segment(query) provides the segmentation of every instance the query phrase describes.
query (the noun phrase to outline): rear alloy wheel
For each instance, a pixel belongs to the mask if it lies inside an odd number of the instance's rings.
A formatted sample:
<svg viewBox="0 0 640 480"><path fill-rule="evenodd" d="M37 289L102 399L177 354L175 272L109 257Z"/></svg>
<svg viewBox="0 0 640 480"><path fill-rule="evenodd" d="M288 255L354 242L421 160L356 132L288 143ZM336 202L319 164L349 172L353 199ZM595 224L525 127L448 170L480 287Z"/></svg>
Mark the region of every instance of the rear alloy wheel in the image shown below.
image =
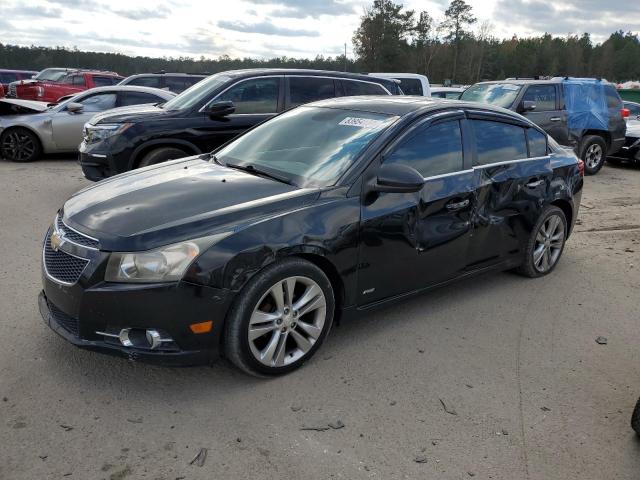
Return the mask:
<svg viewBox="0 0 640 480"><path fill-rule="evenodd" d="M318 267L304 260L296 258L284 260L273 265L256 275L240 293L227 319L224 341L227 358L247 373L261 375L276 375L286 373L298 367L314 354L324 340L332 324L334 308L333 290L327 277Z"/></svg>
<svg viewBox="0 0 640 480"><path fill-rule="evenodd" d="M585 163L585 173L592 175L596 174L603 166L606 159L607 145L605 141L602 137L595 135L591 135L584 138L582 144L582 151L580 157Z"/></svg>
<svg viewBox="0 0 640 480"><path fill-rule="evenodd" d="M543 276L551 272L557 264L563 251L568 230L566 218L563 212L559 207L551 206L546 208L533 229L526 248L524 263L518 268L518 272L532 278Z"/></svg>
<svg viewBox="0 0 640 480"><path fill-rule="evenodd" d="M6 131L0 138L0 156L15 162L28 162L33 161L39 158L41 154L41 149L40 142L35 134L23 128L17 128Z"/></svg>

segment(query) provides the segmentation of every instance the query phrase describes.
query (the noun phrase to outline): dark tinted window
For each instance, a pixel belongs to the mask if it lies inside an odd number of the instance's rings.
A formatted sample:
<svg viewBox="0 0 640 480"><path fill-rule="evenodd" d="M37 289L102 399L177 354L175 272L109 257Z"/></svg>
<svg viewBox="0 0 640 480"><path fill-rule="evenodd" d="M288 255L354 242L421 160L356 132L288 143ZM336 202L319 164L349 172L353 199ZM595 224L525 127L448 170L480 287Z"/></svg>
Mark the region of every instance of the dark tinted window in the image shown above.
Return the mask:
<svg viewBox="0 0 640 480"><path fill-rule="evenodd" d="M461 92L446 92L445 97L445 98L450 99L459 99L461 95Z"/></svg>
<svg viewBox="0 0 640 480"><path fill-rule="evenodd" d="M346 97L347 96L372 95L382 95L387 94L381 86L377 84L358 81L344 80L342 81Z"/></svg>
<svg viewBox="0 0 640 480"><path fill-rule="evenodd" d="M2 83L7 84L12 82L18 80L18 76L16 73L10 72L0 72L0 83Z"/></svg>
<svg viewBox="0 0 640 480"><path fill-rule="evenodd" d="M548 155L547 136L534 128L530 128L527 130L527 134L529 145L529 157L540 157Z"/></svg>
<svg viewBox="0 0 640 480"><path fill-rule="evenodd" d="M417 79L400 79L400 85L405 95L415 95L422 96L423 92L421 81Z"/></svg>
<svg viewBox="0 0 640 480"><path fill-rule="evenodd" d="M547 111L556 110L556 89L554 85L530 85L525 92L523 99L523 101L533 101L536 105L536 111Z"/></svg>
<svg viewBox="0 0 640 480"><path fill-rule="evenodd" d="M500 162L527 158L527 149L524 128L514 125L495 121L473 120L472 122L476 139L477 154L478 154L477 164L482 165Z"/></svg>
<svg viewBox="0 0 640 480"><path fill-rule="evenodd" d="M184 78L185 83L187 87L189 87L203 80L206 77L194 76L189 76Z"/></svg>
<svg viewBox="0 0 640 480"><path fill-rule="evenodd" d="M308 77L289 77L290 93L290 106L295 106L323 99L335 97L335 91L334 80L330 78Z"/></svg>
<svg viewBox="0 0 640 480"><path fill-rule="evenodd" d="M385 163L399 163L413 167L425 177L433 176L462 170L463 164L461 129L458 121L449 121L418 129L410 138L403 140L390 156L385 159Z"/></svg>
<svg viewBox="0 0 640 480"><path fill-rule="evenodd" d="M120 80L115 77L101 76L92 76L93 82L96 87L109 86L119 83L117 82Z"/></svg>
<svg viewBox="0 0 640 480"><path fill-rule="evenodd" d="M84 112L101 112L108 109L115 108L116 104L116 93L99 93L101 94L92 95L81 100L78 102L84 105Z"/></svg>
<svg viewBox="0 0 640 480"><path fill-rule="evenodd" d="M277 110L277 104L280 78L257 78L242 82L232 87L217 98L221 101L233 101L236 107L235 114L252 113L275 113Z"/></svg>
<svg viewBox="0 0 640 480"><path fill-rule="evenodd" d="M185 90L193 84L188 82L186 78L177 76L165 76L165 82L164 87L171 91L176 93L180 93Z"/></svg>
<svg viewBox="0 0 640 480"><path fill-rule="evenodd" d="M605 91L607 98L607 104L608 108L621 109L622 107L622 102L618 94L613 86L609 85L605 85Z"/></svg>
<svg viewBox="0 0 640 480"><path fill-rule="evenodd" d="M157 88L161 88L161 78L158 76L144 76L142 77L138 77L126 82L126 85L141 86L152 87Z"/></svg>
<svg viewBox="0 0 640 480"><path fill-rule="evenodd" d="M152 94L141 92L120 92L120 105L124 106L153 103L164 102L164 100L157 96Z"/></svg>

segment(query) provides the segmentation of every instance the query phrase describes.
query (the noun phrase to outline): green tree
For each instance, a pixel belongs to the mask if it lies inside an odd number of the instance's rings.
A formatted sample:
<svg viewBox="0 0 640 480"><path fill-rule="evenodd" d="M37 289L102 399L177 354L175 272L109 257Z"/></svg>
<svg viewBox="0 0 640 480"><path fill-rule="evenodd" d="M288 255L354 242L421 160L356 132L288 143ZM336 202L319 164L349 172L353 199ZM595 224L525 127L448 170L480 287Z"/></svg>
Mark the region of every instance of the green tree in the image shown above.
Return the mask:
<svg viewBox="0 0 640 480"><path fill-rule="evenodd" d="M457 68L460 45L463 38L470 36L470 34L465 27L472 25L477 21L476 17L472 14L472 7L463 0L453 0L445 12L445 17L444 26L449 32L445 39L453 43L454 49L452 76L452 81L455 82L457 75Z"/></svg>
<svg viewBox="0 0 640 480"><path fill-rule="evenodd" d="M360 25L354 34L353 41L355 52L365 70L374 71L389 71L400 68L405 68L409 65L406 60L409 47L407 38L414 28L414 11L403 11L403 6L395 3L391 0L375 0L370 8L366 10L361 19Z"/></svg>

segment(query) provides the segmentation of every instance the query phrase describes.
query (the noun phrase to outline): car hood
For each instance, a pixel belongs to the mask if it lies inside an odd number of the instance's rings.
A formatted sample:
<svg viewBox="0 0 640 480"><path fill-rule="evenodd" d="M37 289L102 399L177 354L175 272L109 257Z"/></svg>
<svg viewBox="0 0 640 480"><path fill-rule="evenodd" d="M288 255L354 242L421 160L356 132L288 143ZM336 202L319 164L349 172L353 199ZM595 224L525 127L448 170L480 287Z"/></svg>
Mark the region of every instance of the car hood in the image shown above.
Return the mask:
<svg viewBox="0 0 640 480"><path fill-rule="evenodd" d="M149 120L153 118L166 116L173 113L158 107L152 104L143 104L145 105L140 105L116 108L94 116L89 123L93 125L99 124L122 123L136 123L136 122Z"/></svg>
<svg viewBox="0 0 640 480"><path fill-rule="evenodd" d="M63 206L63 219L70 227L99 240L101 249L109 251L139 251L239 228L265 217L301 207L313 201L320 192L316 189L304 189L222 166L196 157L190 157L131 172L102 181L75 194Z"/></svg>
<svg viewBox="0 0 640 480"><path fill-rule="evenodd" d="M2 98L0 101L0 115L6 115L29 114L43 112L49 108L49 104L45 102L17 99L6 98Z"/></svg>

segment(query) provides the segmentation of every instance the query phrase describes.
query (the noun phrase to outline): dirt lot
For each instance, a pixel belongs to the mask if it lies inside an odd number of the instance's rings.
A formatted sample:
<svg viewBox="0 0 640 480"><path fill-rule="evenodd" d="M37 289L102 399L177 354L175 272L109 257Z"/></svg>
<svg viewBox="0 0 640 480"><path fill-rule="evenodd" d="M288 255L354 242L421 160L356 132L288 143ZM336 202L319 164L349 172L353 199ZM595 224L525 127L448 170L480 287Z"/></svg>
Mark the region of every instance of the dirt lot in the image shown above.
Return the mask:
<svg viewBox="0 0 640 480"><path fill-rule="evenodd" d="M495 274L441 289L336 328L315 359L293 375L268 381L250 378L223 364L212 368L164 369L77 350L43 326L35 300L40 287L40 248L43 234L64 199L86 184L75 161L60 159L22 165L0 161L0 244L2 248L0 271L0 474L2 480L60 478L99 479L241 479L415 478L446 479L638 479L640 475L640 442L629 429L631 410L640 393L640 169L606 167L595 177L587 178L580 222L555 273L543 280L529 280L507 273ZM320 431L300 430L304 425L320 425L341 420L345 427ZM203 466L189 464L202 447L209 451ZM595 342L598 335L609 339L605 346Z"/></svg>

